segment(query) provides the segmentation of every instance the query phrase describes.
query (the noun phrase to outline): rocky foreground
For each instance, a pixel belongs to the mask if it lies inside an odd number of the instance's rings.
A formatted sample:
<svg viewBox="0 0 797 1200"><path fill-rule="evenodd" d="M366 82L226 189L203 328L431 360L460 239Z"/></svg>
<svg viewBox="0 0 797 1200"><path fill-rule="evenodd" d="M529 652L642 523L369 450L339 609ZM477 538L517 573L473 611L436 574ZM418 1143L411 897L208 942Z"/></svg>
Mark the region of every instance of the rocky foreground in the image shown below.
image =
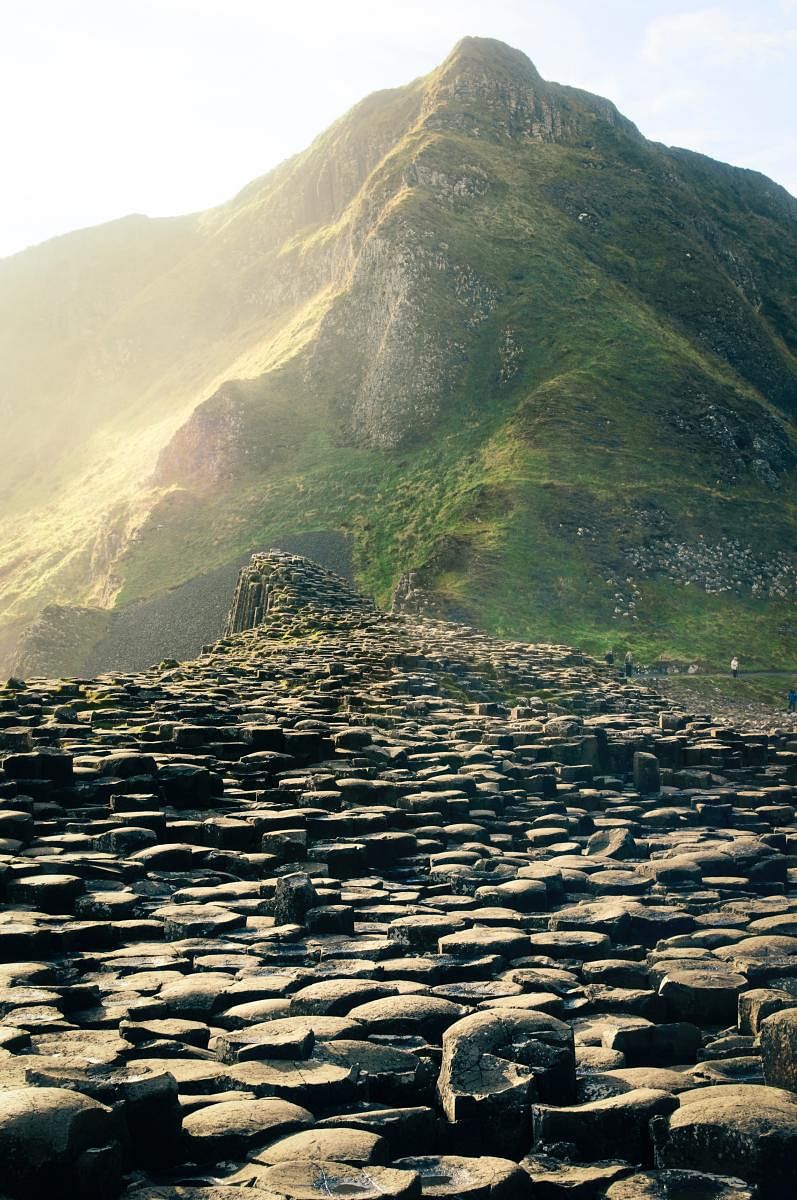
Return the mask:
<svg viewBox="0 0 797 1200"><path fill-rule="evenodd" d="M227 636L190 663L83 681L11 681L0 693L0 884L0 1191L3 1197L57 1200L375 1197L485 1200L791 1197L797 1149L796 737L788 732L744 733L668 707L666 700L563 647L502 643L465 627L382 612L306 560L262 555L238 586Z"/></svg>

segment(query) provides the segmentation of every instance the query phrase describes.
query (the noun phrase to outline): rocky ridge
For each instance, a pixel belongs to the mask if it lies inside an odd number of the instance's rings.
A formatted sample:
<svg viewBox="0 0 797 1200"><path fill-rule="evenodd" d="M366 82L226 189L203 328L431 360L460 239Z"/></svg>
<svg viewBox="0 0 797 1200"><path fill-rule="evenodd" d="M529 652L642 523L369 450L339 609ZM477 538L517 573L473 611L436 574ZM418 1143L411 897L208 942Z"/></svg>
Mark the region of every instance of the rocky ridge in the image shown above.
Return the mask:
<svg viewBox="0 0 797 1200"><path fill-rule="evenodd" d="M257 623L209 646L195 661L77 680L11 679L0 691L0 1133L4 1196L61 1200L219 1200L244 1196L313 1200L317 1197L602 1197L612 1200L698 1195L723 1200L788 1197L797 1138L797 938L795 805L797 742L787 731L744 732L683 710L568 647L500 641L469 627L338 601L335 576L297 557L271 553L245 568L229 624ZM241 608L240 598L266 577L280 602Z"/></svg>
<svg viewBox="0 0 797 1200"><path fill-rule="evenodd" d="M295 614L306 605L331 611L369 612L374 610L373 601L360 594L342 577L299 555L273 550L266 554L255 554L240 573L233 600L223 632L228 636L268 623L268 618L284 611Z"/></svg>

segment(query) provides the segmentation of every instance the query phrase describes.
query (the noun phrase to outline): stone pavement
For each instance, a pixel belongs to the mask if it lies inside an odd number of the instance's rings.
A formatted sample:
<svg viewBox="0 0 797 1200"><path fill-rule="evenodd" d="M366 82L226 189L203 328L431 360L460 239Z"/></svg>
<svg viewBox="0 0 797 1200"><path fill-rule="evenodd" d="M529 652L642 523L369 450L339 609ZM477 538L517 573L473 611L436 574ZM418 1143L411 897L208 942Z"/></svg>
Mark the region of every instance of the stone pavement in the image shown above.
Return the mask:
<svg viewBox="0 0 797 1200"><path fill-rule="evenodd" d="M10 680L0 699L0 1197L55 1200L375 1197L485 1200L792 1197L797 1138L796 736L786 731L747 733L669 707L663 698L564 647L500 642L465 626L379 611L306 559L260 555L239 585L226 636L191 662L84 681Z"/></svg>

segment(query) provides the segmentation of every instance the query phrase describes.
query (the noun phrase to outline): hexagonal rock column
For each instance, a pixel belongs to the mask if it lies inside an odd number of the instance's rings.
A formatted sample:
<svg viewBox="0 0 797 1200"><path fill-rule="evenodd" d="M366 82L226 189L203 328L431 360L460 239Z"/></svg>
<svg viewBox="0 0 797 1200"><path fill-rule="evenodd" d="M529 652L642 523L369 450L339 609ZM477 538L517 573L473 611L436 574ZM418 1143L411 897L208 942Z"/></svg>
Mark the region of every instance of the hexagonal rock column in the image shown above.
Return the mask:
<svg viewBox="0 0 797 1200"><path fill-rule="evenodd" d="M760 1027L760 1048L765 1079L767 1084L797 1092L797 1008L789 1008L774 1013L763 1020Z"/></svg>
<svg viewBox="0 0 797 1200"><path fill-rule="evenodd" d="M0 1091L0 1184L4 1195L19 1200L105 1200L118 1194L121 1184L122 1151L118 1136L120 1126L111 1109L77 1092L61 1088L27 1087Z"/></svg>
<svg viewBox="0 0 797 1200"><path fill-rule="evenodd" d="M660 775L659 762L655 755L645 752L635 752L633 758L633 775L634 785L641 795L659 794L660 790Z"/></svg>
<svg viewBox="0 0 797 1200"><path fill-rule="evenodd" d="M531 1138L529 1103L539 1097L561 1105L571 1102L575 1093L575 1061L572 1029L563 1022L540 1012L505 1009L471 1014L449 1027L443 1037L443 1054L438 1084L438 1095L446 1117L451 1122L454 1144L470 1149L516 1157L527 1149Z"/></svg>
<svg viewBox="0 0 797 1200"><path fill-rule="evenodd" d="M654 1119L651 1124L657 1167L690 1169L732 1175L759 1186L762 1200L780 1200L794 1194L794 1166L797 1155L797 1098L782 1089L747 1084L710 1086L680 1095L681 1107L666 1118Z"/></svg>

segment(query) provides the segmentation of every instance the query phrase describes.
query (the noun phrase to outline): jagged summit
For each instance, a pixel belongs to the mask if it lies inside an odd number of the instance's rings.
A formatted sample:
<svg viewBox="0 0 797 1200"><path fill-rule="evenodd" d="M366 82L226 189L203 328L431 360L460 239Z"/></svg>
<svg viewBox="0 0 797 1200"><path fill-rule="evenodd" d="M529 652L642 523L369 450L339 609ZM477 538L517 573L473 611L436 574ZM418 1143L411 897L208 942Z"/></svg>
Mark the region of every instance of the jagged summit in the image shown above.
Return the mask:
<svg viewBox="0 0 797 1200"><path fill-rule="evenodd" d="M492 39L467 38L460 41L438 70L429 77L424 93L423 122L431 129L453 129L474 137L529 137L550 139L561 136L562 129L560 113L549 88L526 55Z"/></svg>
<svg viewBox="0 0 797 1200"><path fill-rule="evenodd" d="M442 78L467 74L486 76L498 80L529 85L546 86L535 65L524 52L496 39L476 36L465 36L457 42L450 53L434 74Z"/></svg>
<svg viewBox="0 0 797 1200"><path fill-rule="evenodd" d="M596 119L635 137L641 136L632 122L621 115L611 101L584 91L545 81L525 53L494 39L467 37L459 42L439 68L424 81L423 122L431 129L454 129L471 137L547 141L576 138L587 132Z"/></svg>

